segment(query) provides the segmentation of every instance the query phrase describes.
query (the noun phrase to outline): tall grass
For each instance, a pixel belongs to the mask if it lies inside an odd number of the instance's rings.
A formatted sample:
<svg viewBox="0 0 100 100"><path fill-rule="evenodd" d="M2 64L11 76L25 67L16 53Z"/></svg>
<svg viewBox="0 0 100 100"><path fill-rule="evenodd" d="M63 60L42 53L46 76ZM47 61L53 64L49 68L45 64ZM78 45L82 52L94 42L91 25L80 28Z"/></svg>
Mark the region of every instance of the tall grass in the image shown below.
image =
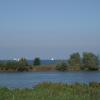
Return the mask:
<svg viewBox="0 0 100 100"><path fill-rule="evenodd" d="M90 85L82 84L78 84L78 83L73 85L61 84L60 83L58 84L54 83L56 84L52 83L43 83L38 85L33 89L14 89L0 88L0 100L100 100L100 84L94 83L88 84Z"/></svg>

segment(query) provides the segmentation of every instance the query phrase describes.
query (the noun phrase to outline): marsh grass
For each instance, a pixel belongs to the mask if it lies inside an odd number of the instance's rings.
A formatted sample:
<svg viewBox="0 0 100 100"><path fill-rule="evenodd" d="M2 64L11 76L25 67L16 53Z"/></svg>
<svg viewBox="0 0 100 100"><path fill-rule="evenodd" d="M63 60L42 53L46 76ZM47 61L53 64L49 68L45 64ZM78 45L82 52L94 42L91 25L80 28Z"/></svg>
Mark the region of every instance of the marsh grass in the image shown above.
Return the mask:
<svg viewBox="0 0 100 100"><path fill-rule="evenodd" d="M85 84L79 84L77 83L73 85L70 85L58 83L43 83L38 85L33 89L12 89L4 88L0 88L0 100L100 100L100 84L96 83L90 83L89 85Z"/></svg>

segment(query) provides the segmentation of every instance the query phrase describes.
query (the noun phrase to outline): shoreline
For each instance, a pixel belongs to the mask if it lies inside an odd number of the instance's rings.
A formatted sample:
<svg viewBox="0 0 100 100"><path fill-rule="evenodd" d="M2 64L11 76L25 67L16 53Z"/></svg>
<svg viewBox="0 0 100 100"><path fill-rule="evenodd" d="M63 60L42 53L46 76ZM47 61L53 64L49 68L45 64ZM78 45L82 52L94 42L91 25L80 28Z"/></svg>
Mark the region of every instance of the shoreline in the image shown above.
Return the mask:
<svg viewBox="0 0 100 100"><path fill-rule="evenodd" d="M85 84L81 84L77 83L72 85L57 83L43 83L38 85L32 89L26 88L22 89L16 88L18 89L10 89L5 87L1 87L0 90L0 100L99 100L100 98L100 83L90 83L89 85Z"/></svg>
<svg viewBox="0 0 100 100"><path fill-rule="evenodd" d="M0 68L0 73L3 72L10 72L8 73L13 72L22 72L20 73L27 72L100 72L100 68L99 70L87 70L77 69L77 66L75 70L75 67L71 68L70 67L66 70L62 71L56 69L56 65L44 65L46 66L42 65L43 66L32 66L31 69L27 67L31 67L29 66L25 67L28 69L26 70L19 71L16 69L11 69L11 68L6 70L5 67L2 71Z"/></svg>

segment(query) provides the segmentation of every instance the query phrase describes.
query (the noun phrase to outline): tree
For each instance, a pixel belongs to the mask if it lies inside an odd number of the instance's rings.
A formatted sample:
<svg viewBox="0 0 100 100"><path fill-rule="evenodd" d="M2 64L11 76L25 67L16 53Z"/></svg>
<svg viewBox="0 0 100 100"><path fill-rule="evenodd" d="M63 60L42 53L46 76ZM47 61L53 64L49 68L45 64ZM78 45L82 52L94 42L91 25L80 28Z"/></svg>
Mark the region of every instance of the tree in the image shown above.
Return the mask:
<svg viewBox="0 0 100 100"><path fill-rule="evenodd" d="M28 66L28 63L26 58L21 58L19 61L19 65L22 66Z"/></svg>
<svg viewBox="0 0 100 100"><path fill-rule="evenodd" d="M83 69L92 70L98 70L98 59L96 55L92 53L88 52L90 53L85 52L84 54L83 52Z"/></svg>
<svg viewBox="0 0 100 100"><path fill-rule="evenodd" d="M97 64L100 69L100 55L97 55Z"/></svg>
<svg viewBox="0 0 100 100"><path fill-rule="evenodd" d="M64 71L67 70L67 66L68 67L66 63L63 62L59 64L56 66L56 69L60 71Z"/></svg>
<svg viewBox="0 0 100 100"><path fill-rule="evenodd" d="M69 65L72 66L80 66L81 64L81 58L79 53L72 53L74 54L70 55L70 59L68 61Z"/></svg>
<svg viewBox="0 0 100 100"><path fill-rule="evenodd" d="M39 59L38 57L34 59L33 64L34 65L36 66L41 64L40 57Z"/></svg>

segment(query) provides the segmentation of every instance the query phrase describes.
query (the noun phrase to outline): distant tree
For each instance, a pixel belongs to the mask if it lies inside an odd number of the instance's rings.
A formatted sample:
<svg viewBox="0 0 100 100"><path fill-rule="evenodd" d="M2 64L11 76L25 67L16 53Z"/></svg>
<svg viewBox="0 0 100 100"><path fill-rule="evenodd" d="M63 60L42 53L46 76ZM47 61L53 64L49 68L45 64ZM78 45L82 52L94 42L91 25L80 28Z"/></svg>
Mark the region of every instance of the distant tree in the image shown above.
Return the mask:
<svg viewBox="0 0 100 100"><path fill-rule="evenodd" d="M81 64L81 58L79 53L72 53L74 54L70 55L70 59L68 60L69 66L80 66Z"/></svg>
<svg viewBox="0 0 100 100"><path fill-rule="evenodd" d="M0 62L0 67L5 67L5 63L1 61Z"/></svg>
<svg viewBox="0 0 100 100"><path fill-rule="evenodd" d="M6 67L10 69L16 69L17 66L18 68L17 64L19 64L15 61L7 61L6 63Z"/></svg>
<svg viewBox="0 0 100 100"><path fill-rule="evenodd" d="M83 54L83 68L89 70L98 70L98 59L96 55L92 53L88 52L90 53L86 52L84 53Z"/></svg>
<svg viewBox="0 0 100 100"><path fill-rule="evenodd" d="M41 64L40 57L39 59L38 57L34 59L33 64L34 65L36 66Z"/></svg>
<svg viewBox="0 0 100 100"><path fill-rule="evenodd" d="M67 65L67 64L63 62L59 64L56 66L56 68L57 70L62 71L66 71L68 66Z"/></svg>
<svg viewBox="0 0 100 100"><path fill-rule="evenodd" d="M19 61L19 65L22 66L28 66L28 63L26 58L21 58Z"/></svg>
<svg viewBox="0 0 100 100"><path fill-rule="evenodd" d="M97 64L100 69L100 55L97 55Z"/></svg>

